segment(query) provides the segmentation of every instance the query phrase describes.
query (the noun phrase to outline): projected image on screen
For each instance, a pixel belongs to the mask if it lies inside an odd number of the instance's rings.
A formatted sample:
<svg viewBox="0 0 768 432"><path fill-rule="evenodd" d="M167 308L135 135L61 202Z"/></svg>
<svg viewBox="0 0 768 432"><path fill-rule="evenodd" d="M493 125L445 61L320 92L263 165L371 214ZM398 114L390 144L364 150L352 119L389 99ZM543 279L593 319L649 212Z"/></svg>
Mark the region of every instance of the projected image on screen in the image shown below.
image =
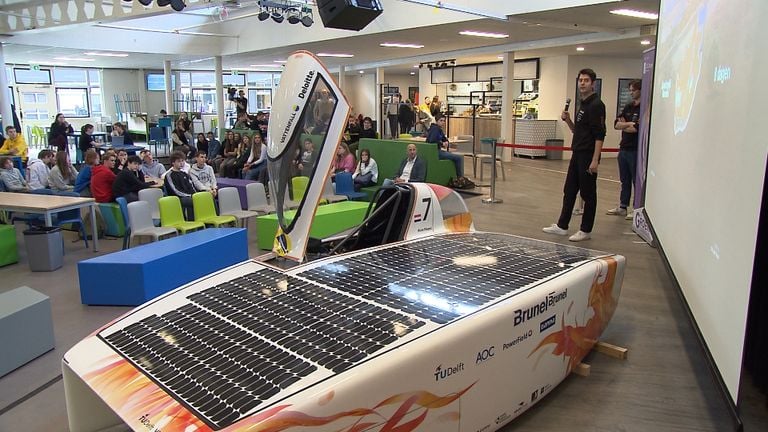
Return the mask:
<svg viewBox="0 0 768 432"><path fill-rule="evenodd" d="M768 2L761 0L661 0L655 69L647 179L646 211L698 326L733 399L737 397L746 317L768 143L762 126L765 122L765 99L756 96L765 93L768 66L764 52L764 23L768 21Z"/></svg>

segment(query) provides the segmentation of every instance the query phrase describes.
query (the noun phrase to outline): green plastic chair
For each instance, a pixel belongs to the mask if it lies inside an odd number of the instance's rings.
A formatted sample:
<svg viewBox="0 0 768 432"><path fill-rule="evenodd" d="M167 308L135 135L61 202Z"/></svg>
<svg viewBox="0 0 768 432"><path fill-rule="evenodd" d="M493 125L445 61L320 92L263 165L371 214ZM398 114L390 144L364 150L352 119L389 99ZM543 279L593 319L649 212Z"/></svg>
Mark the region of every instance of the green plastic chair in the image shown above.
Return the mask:
<svg viewBox="0 0 768 432"><path fill-rule="evenodd" d="M184 220L180 199L175 196L170 196L166 197L163 197L158 200L158 204L160 212L161 227L170 227L174 228L182 234L185 234L189 231L194 231L206 228L204 223L195 221L189 222Z"/></svg>
<svg viewBox="0 0 768 432"><path fill-rule="evenodd" d="M308 187L309 181L309 177L303 176L292 177L293 200L297 202L301 202L305 194Z"/></svg>
<svg viewBox="0 0 768 432"><path fill-rule="evenodd" d="M237 222L236 217L229 215L221 216L217 215L215 208L212 194L209 192L196 192L192 197L195 220L196 222L217 227L224 225L236 226Z"/></svg>

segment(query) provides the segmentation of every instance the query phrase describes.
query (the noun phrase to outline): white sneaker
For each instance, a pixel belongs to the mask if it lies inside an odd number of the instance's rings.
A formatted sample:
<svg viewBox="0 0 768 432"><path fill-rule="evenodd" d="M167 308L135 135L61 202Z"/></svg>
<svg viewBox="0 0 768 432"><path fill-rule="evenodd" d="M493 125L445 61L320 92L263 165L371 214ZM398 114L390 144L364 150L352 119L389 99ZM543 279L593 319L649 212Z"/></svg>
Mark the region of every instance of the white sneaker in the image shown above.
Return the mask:
<svg viewBox="0 0 768 432"><path fill-rule="evenodd" d="M628 212L626 216L625 217L626 220L633 220L633 216L634 212Z"/></svg>
<svg viewBox="0 0 768 432"><path fill-rule="evenodd" d="M609 210L605 213L608 215L612 215L625 216L627 215L627 209L625 208L618 207Z"/></svg>
<svg viewBox="0 0 768 432"><path fill-rule="evenodd" d="M541 230L546 233L559 235L563 236L568 234L568 231L559 227L557 224L552 224L551 226L545 227Z"/></svg>
<svg viewBox="0 0 768 432"><path fill-rule="evenodd" d="M582 215L584 212L583 208L574 208L574 210L572 212L573 215Z"/></svg>
<svg viewBox="0 0 768 432"><path fill-rule="evenodd" d="M575 242L581 241L588 240L591 238L591 234L580 230L576 232L576 233L569 237L569 240Z"/></svg>

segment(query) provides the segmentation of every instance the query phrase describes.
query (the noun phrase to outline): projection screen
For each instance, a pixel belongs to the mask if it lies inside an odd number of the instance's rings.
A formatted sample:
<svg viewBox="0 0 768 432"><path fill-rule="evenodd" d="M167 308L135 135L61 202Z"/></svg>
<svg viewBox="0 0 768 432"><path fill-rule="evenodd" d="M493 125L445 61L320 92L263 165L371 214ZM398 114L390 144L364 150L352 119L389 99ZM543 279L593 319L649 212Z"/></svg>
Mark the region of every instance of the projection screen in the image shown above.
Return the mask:
<svg viewBox="0 0 768 432"><path fill-rule="evenodd" d="M764 0L661 0L655 71L647 181L646 211L691 311L733 400L737 401L748 302L768 145L764 126L768 120L766 81L768 74L766 58L766 37L760 29L768 20L768 3Z"/></svg>

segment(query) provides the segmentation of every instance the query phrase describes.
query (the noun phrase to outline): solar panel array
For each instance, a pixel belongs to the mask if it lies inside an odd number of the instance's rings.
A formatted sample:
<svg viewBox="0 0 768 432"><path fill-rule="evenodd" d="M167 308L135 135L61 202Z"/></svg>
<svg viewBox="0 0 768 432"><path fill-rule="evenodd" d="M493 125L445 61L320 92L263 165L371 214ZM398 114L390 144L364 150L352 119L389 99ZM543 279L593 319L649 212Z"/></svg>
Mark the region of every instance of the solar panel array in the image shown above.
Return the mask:
<svg viewBox="0 0 768 432"><path fill-rule="evenodd" d="M173 310L149 316L102 338L214 429L227 427L250 413L266 401L322 367L337 374L344 371L431 321L438 324L448 323L519 289L566 270L570 264L594 257L593 253L582 249L501 235L474 233L430 238L302 268L291 275L267 268L198 291L185 297L188 303Z"/></svg>

